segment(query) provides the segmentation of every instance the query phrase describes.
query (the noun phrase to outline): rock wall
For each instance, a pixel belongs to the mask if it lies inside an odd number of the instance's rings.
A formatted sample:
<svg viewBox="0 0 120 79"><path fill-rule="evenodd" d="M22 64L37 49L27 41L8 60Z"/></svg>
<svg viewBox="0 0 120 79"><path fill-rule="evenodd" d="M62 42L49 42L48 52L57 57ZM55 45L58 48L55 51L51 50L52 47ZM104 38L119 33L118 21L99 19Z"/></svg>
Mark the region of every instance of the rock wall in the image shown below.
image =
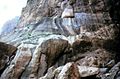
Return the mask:
<svg viewBox="0 0 120 79"><path fill-rule="evenodd" d="M68 79L77 78L77 79L82 78L86 78L91 76L95 76L95 78L102 78L103 75L107 74L107 70L106 69L102 71L101 67L102 68L110 68L114 66L115 64L115 53L111 51L109 51L103 46L105 45L107 40L103 39L103 40L100 38L96 36L95 37L85 36L80 36L66 37L62 35L52 35L54 34L39 38L38 44L33 44L25 42L19 45L18 48L17 52L8 66L6 66L6 67L1 75L0 79L28 79L32 78L39 79L37 78L44 79L64 79L64 78ZM106 73L102 75L100 74L104 72ZM96 76L101 75L98 77ZM74 74L73 72L74 70Z"/></svg>
<svg viewBox="0 0 120 79"><path fill-rule="evenodd" d="M0 47L0 61L0 75L1 73L0 79L118 79L120 78L119 74L120 70L119 55L119 19L115 20L114 17L114 12L119 16L119 10L115 8L119 6L119 1L115 0L116 7L109 5L109 0L104 1L104 0L67 0L28 0L26 7L23 9L21 17L20 22L15 30L5 35L1 35L0 42L1 40ZM74 16L70 14L63 17L61 17L67 10L74 14ZM5 42L10 43L7 44L1 42ZM8 45L10 44L15 45L14 46ZM112 17L113 23L111 20ZM111 11L115 11L111 13ZM113 0L110 1L114 2ZM110 17L109 14L110 13Z"/></svg>
<svg viewBox="0 0 120 79"><path fill-rule="evenodd" d="M103 10L105 6L104 3L104 1L98 0L74 0L76 1L72 0L68 0L70 1L66 0L67 1L62 0L37 0L31 1L33 0L28 0L27 3L26 7L24 8L23 8L21 16L20 23L19 22L18 27L22 27L28 24L33 24L38 22L44 17L55 17L60 18L60 16L61 16L64 9L66 7L67 7L69 3L74 9L74 13L81 13L79 12L88 13L92 13L90 14L97 13L103 13ZM61 7L65 7L64 8L63 8Z"/></svg>

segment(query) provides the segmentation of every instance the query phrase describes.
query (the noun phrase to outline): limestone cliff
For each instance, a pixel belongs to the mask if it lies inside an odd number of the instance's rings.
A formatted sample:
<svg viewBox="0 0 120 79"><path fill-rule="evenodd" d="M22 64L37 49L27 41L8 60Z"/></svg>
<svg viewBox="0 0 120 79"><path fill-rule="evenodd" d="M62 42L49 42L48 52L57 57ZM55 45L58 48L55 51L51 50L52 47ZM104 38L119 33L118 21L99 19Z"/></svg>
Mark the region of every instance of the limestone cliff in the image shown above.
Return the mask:
<svg viewBox="0 0 120 79"><path fill-rule="evenodd" d="M14 30L7 34L2 34L0 38L0 79L120 79L120 62L119 45L120 47L119 40L119 20L120 14L118 8L120 5L120 0L28 0L25 8L23 8L19 23Z"/></svg>
<svg viewBox="0 0 120 79"><path fill-rule="evenodd" d="M55 33L56 33L57 30L57 33L61 34L61 33L65 35L75 35L80 33L80 30L79 30L81 26L92 26L90 27L97 26L103 26L103 23L107 22L105 21L110 21L110 19L109 15L107 11L107 8L105 8L105 2L100 0L69 0L71 1L65 0L33 0L28 0L27 4L25 8L23 8L20 20L17 27L19 28L21 27L25 27L34 26L34 28L36 27L41 31L49 31ZM70 13L69 11L72 10L73 8L73 14L71 13L70 16L68 14ZM65 15L66 17L61 19L60 17L64 17ZM74 15L74 18L69 18L72 17L73 17ZM69 16L66 16L66 14L68 15ZM70 8L71 6L71 9L68 9ZM69 5L69 8L68 7ZM42 27L43 26L45 27Z"/></svg>
<svg viewBox="0 0 120 79"><path fill-rule="evenodd" d="M62 13L63 9L64 11L65 6L69 5L68 4L72 5L73 9L74 7L74 12L77 13L83 12L86 13L92 13L90 14L97 13L103 13L104 8L105 10L104 0L103 1L99 0L69 0L71 1L65 0L66 1L62 0L33 0L35 1L31 0L28 0L27 3L26 7L24 8L23 8L20 22L19 26L22 27L28 24L32 24L36 23L42 19L44 17L60 17Z"/></svg>

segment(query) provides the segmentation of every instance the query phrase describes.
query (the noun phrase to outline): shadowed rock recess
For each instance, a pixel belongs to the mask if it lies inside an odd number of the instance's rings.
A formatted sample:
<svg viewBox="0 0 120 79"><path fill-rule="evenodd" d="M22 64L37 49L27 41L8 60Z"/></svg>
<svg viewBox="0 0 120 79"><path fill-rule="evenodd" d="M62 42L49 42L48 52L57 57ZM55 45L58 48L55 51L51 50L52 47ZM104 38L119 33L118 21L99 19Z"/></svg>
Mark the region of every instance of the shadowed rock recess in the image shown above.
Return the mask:
<svg viewBox="0 0 120 79"><path fill-rule="evenodd" d="M120 79L120 49L119 51L120 46L119 42L120 38L119 39L120 33L119 34L120 24L120 9L119 11L120 4L120 0L28 0L26 6L22 9L21 16L17 25L13 30L8 33L2 33L0 36L0 79Z"/></svg>

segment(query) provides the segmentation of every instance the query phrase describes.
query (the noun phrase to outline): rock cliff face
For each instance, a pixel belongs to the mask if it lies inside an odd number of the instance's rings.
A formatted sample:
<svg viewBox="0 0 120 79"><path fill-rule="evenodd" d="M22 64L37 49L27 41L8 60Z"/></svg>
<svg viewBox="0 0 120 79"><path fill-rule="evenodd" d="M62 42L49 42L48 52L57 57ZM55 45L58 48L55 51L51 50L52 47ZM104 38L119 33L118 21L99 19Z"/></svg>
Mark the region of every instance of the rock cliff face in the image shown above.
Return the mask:
<svg viewBox="0 0 120 79"><path fill-rule="evenodd" d="M79 29L80 29L81 26L92 26L90 27L97 26L103 26L103 22L104 24L106 20L109 21L110 19L109 15L105 8L105 2L103 1L95 0L97 1L91 0L68 0L70 1L66 0L33 0L35 1L29 0L27 3L26 7L24 8L23 9L21 17L17 27L20 28L28 26L34 26L34 28L36 27L43 31L51 32L56 33L56 32L60 34L69 35L75 35L80 33ZM61 19L60 17L65 17ZM44 27L44 28L42 27L43 25Z"/></svg>
<svg viewBox="0 0 120 79"><path fill-rule="evenodd" d="M66 0L65 1L63 0L33 0L35 1L31 0L28 0L27 5L24 9L23 9L21 18L19 26L21 27L26 25L27 24L35 23L39 21L44 17L60 17L66 5L67 7L69 4L74 8L74 12L77 13L81 12L90 13L92 12L92 14L95 13L103 13L103 10L105 6L104 3L104 1L98 0L74 0L76 1L72 0L68 0L70 1Z"/></svg>
<svg viewBox="0 0 120 79"><path fill-rule="evenodd" d="M119 58L120 58L119 54L119 11L118 9L120 1L106 0L107 1L101 0L28 0L25 8L23 8L20 20L17 27L12 31L8 34L2 34L0 40L1 41L0 46L0 79L120 79L120 62ZM118 17L116 20L115 17L117 17L113 14L116 14ZM112 1L115 3L113 7ZM6 42L6 44L1 42Z"/></svg>

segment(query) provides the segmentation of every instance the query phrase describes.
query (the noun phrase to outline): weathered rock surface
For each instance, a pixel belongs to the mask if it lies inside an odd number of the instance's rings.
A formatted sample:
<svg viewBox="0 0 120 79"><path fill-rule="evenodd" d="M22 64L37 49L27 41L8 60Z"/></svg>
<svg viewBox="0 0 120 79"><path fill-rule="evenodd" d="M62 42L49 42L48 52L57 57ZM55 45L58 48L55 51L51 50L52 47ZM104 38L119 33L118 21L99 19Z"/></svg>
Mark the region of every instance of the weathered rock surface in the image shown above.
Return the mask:
<svg viewBox="0 0 120 79"><path fill-rule="evenodd" d="M17 27L16 28L11 35L11 33L7 36L12 36L10 38L12 42L14 38L21 38L18 40L22 39L21 37L25 35L29 37L33 36L33 34L38 34L40 32L51 32L56 34L73 35L80 34L80 27L89 27L93 28L94 26L98 26L95 28L98 28L100 26L104 26L104 21L105 21L103 12L101 11L103 8L104 7L103 1L101 1L97 0L90 3L92 3L90 6L89 1L78 1L80 0L71 1L65 0L67 1L59 0L37 0L33 1L29 0L25 8L23 8L20 20ZM73 9L69 9L72 10L70 16L71 17L76 16L73 18L62 18L61 20L62 12L64 15L64 10L61 9L63 3L64 4L66 9L68 5L67 6L68 2L70 4L69 6ZM89 7L93 6L97 6L98 3L99 6L97 7L101 7L102 9L97 11L99 11L100 12L95 12L91 13L91 9L92 11L94 10ZM99 4L99 3L103 3L100 5ZM5 40L2 37L3 41ZM22 33L22 34L19 33L23 32ZM16 41L18 41L17 39ZM81 5L82 4L84 5ZM4 38L4 35L3 36ZM14 37L13 36L14 35Z"/></svg>
<svg viewBox="0 0 120 79"><path fill-rule="evenodd" d="M19 25L19 27L23 27L25 25L38 22L40 20L44 17L54 17L59 16L57 17L61 16L62 12L63 9L66 8L66 7L68 3L73 6L74 10L72 10L76 13L84 12L91 13L91 12L96 13L102 13L104 9L104 1L106 4L106 1L94 0L84 0L86 1L82 0L84 1L76 0L64 0L66 1L62 0L46 0L48 1L44 0L37 0L33 1L29 0L27 3L26 7L24 8L23 9L21 19Z"/></svg>
<svg viewBox="0 0 120 79"><path fill-rule="evenodd" d="M81 79L81 75L79 73L79 67L78 69L77 64L73 63L68 71L69 75L68 73L68 79ZM80 71L81 71L81 70L80 69Z"/></svg>
<svg viewBox="0 0 120 79"><path fill-rule="evenodd" d="M68 41L61 39L50 39L44 42L43 43L41 46L41 52L46 55L46 59L47 58L46 60L48 65L48 68L55 64L62 55L67 53L68 51L69 53L70 46L68 42ZM65 63L64 61L63 65Z"/></svg>
<svg viewBox="0 0 120 79"><path fill-rule="evenodd" d="M108 73L107 73L100 75L101 79L119 79L119 75L120 67L119 69L120 65L120 62L119 62L111 68Z"/></svg>
<svg viewBox="0 0 120 79"><path fill-rule="evenodd" d="M53 79L51 78L58 79L81 79L81 77L85 77L95 75L99 73L99 68L84 66L78 66L77 64L73 63L69 62L71 63L67 63L66 65L59 67L55 69L54 68L50 68L48 72L45 76L40 78L41 79L50 79L48 78Z"/></svg>
<svg viewBox="0 0 120 79"><path fill-rule="evenodd" d="M80 60L77 60L77 62L79 65L83 65L84 66L85 65L85 66L91 66L91 67L105 67L105 66L111 59L114 59L114 55L110 54L110 52L108 52L102 49L97 49L98 50L92 51L92 52L87 52L87 53L81 54L81 56L82 56ZM83 55L83 56L82 56Z"/></svg>
<svg viewBox="0 0 120 79"><path fill-rule="evenodd" d="M18 79L21 75L21 74L25 69L29 62L31 58L31 52L29 48L23 48L23 47L19 49L18 50L14 58L11 62L10 64L5 70L2 74L0 78L1 79Z"/></svg>
<svg viewBox="0 0 120 79"><path fill-rule="evenodd" d="M71 37L66 37L63 35L46 35L48 36L40 37L37 43L35 44L30 44L28 42L24 42L17 48L19 49L23 48L24 49L29 48L28 52L30 49L31 55L26 59L25 59L26 65L24 62L20 61L18 62L22 62L22 63L18 69L20 69L21 70L17 72L15 68L20 64L16 64L14 65L16 66L12 67L12 64L4 71L1 77L1 78L8 78L8 79L12 77L24 79L34 78L38 79L37 78L45 79L48 78L52 79L53 78L59 79L59 78L63 79L63 77L70 79L74 78L78 79L82 77L86 77L98 75L99 69L98 67L108 67L110 60L114 59L114 55L109 51L106 51L103 46L104 44L103 38L101 41L100 39L96 37L96 39L92 40L94 38L89 38L89 36L79 35ZM58 70L56 69L61 69L61 65L63 65L70 61L74 62L77 64L72 64L68 67L66 71L65 71L63 67L62 70ZM26 58L26 55L25 55L24 54L22 59L19 57L17 58L21 60L25 58ZM10 72L16 71L17 74L12 73ZM14 59L13 62L17 62L18 61ZM84 68L87 70L82 70ZM26 52L26 54L29 54L29 53ZM25 69L21 69L21 67L23 68ZM48 68L53 67L50 69ZM77 70L78 68L79 72ZM73 70L74 72L74 73L72 72ZM17 57L17 54L16 55ZM66 66L65 67L66 69ZM6 74L6 77L5 76ZM42 77L43 76L45 77Z"/></svg>
<svg viewBox="0 0 120 79"><path fill-rule="evenodd" d="M9 65L10 62L16 53L15 53L17 50L17 48L11 45L3 43L4 42L0 42L0 74L1 74L6 66Z"/></svg>
<svg viewBox="0 0 120 79"><path fill-rule="evenodd" d="M61 18L73 18L74 16L74 14L72 6L68 5L64 10L62 14Z"/></svg>
<svg viewBox="0 0 120 79"><path fill-rule="evenodd" d="M38 78L44 75L49 67L50 67L56 64L57 68L60 65L64 64L66 62L59 59L64 57L61 57L68 52L70 47L70 46L67 40L65 40L66 38L59 35L57 36L58 35L54 36L56 35L52 35L47 37L41 38L39 39L39 43L35 49L34 50L32 54L32 58L28 65L27 66L21 77L22 79L37 78ZM35 46L31 46L32 49Z"/></svg>
<svg viewBox="0 0 120 79"><path fill-rule="evenodd" d="M99 73L99 68L86 66L78 66L79 74L80 72L81 77L85 77L95 75Z"/></svg>
<svg viewBox="0 0 120 79"><path fill-rule="evenodd" d="M15 46L18 47L18 50L14 57L9 60L9 62L4 62L5 64L8 63L6 68L5 66L0 64L1 68L3 69L1 75L0 79L56 79L95 79L99 78L104 79L106 78L111 79L119 79L119 64L115 66L116 61L115 58L115 54L117 53L116 57L119 58L119 29L113 24L112 23L110 19L114 20L116 15L118 16L120 12L114 11L114 9L119 6L119 1L115 3L115 8L113 5L111 2L112 6L108 7L107 1L102 0L63 0L28 0L26 7L23 9L19 24L18 22L18 25L14 31L9 33L5 35L1 35L0 41L6 42ZM7 49L2 46L0 46L0 50L4 49L6 53L7 50L9 54L5 54L0 62L3 62L3 59L7 60L6 55L8 55L7 57L12 55L16 48L11 50L11 49ZM67 7L67 14L71 12L69 16L64 13ZM110 15L108 14L110 8ZM112 14L116 14L113 17ZM65 14L64 18L59 18L64 16ZM115 1L110 0L113 2ZM8 47L9 48L9 45L7 45ZM68 6L69 3L69 8Z"/></svg>

